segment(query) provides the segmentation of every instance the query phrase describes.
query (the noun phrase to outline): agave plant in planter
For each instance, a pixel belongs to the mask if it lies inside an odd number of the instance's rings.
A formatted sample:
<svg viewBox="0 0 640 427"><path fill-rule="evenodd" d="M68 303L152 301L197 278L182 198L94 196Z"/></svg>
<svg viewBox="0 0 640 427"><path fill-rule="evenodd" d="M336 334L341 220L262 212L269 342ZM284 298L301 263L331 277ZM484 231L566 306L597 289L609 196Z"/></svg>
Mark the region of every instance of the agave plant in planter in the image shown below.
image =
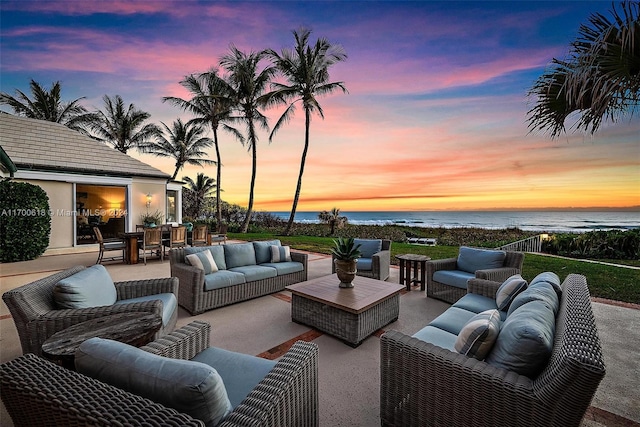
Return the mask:
<svg viewBox="0 0 640 427"><path fill-rule="evenodd" d="M334 240L334 246L331 250L334 260L336 273L340 281L339 286L343 288L352 288L354 279L357 271L357 260L361 255L360 249L361 244L355 245L354 238L342 238L340 237L336 240Z"/></svg>

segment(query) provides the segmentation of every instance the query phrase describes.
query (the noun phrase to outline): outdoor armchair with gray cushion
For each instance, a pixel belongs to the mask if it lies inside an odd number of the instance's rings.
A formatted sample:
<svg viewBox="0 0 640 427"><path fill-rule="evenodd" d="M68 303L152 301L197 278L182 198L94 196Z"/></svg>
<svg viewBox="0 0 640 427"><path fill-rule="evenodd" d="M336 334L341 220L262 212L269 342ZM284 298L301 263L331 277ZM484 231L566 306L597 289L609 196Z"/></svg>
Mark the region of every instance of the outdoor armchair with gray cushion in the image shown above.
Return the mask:
<svg viewBox="0 0 640 427"><path fill-rule="evenodd" d="M357 275L385 281L389 276L390 266L390 254L391 240L381 239L354 239L355 245L361 244L360 249L362 255L357 261ZM335 273L335 254L332 257L332 273Z"/></svg>
<svg viewBox="0 0 640 427"><path fill-rule="evenodd" d="M92 319L114 314L133 312L146 312L158 314L163 320L163 325L157 333L156 338L174 330L177 320L177 306L178 278L164 278L116 282L112 282L103 266L98 264L90 267L77 266L21 286L4 293L2 297L12 316L20 339L23 353L32 353L42 355L41 346L50 336L71 326ZM62 288L56 286L62 282L66 287L66 292L61 292ZM83 308L63 308L63 306L83 305Z"/></svg>
<svg viewBox="0 0 640 427"><path fill-rule="evenodd" d="M469 279L476 278L501 282L513 275L521 273L525 253L519 252L473 248L461 246L457 258L451 258L427 261L426 266L426 293L428 297L442 300L453 304L467 293L467 283Z"/></svg>
<svg viewBox="0 0 640 427"><path fill-rule="evenodd" d="M0 389L2 399L16 426L88 425L173 426L214 426L219 419L212 420L205 408L217 409L220 402L226 409L218 426L313 427L318 426L318 347L312 343L298 341L276 362L209 346L211 330L208 323L195 321L139 349L113 341L96 338L84 342L76 354L76 373L28 353L0 366ZM127 358L127 353L147 362L130 367L113 364L112 355L121 352L124 365L135 359ZM152 373L148 379L136 374L127 375L132 369L138 372L157 372L161 374L156 378ZM189 387L190 381L196 381L203 373L205 380L196 387ZM114 384L123 379L127 382L128 392ZM182 375L181 384L169 380L176 375ZM227 391L228 401L218 397L223 391ZM256 369L248 369L255 364Z"/></svg>

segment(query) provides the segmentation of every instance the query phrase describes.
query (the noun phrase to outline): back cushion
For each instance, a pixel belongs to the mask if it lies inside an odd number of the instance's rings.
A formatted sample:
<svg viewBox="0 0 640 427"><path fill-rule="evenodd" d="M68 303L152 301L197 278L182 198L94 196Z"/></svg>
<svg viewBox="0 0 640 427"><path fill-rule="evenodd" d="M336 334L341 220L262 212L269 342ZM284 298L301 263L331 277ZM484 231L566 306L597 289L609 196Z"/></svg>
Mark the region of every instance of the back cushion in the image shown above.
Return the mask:
<svg viewBox="0 0 640 427"><path fill-rule="evenodd" d="M226 270L226 264L224 252L224 248L220 245L213 245L215 246L193 247L188 247L184 249L185 259L185 263L190 264L186 256L192 254L199 253L205 251L211 252L213 258L218 270Z"/></svg>
<svg viewBox="0 0 640 427"><path fill-rule="evenodd" d="M271 240L269 241L258 241L252 242L254 247L255 253L256 263L259 264L266 263L270 263L272 255L270 247L275 245L276 246L281 246L281 240Z"/></svg>
<svg viewBox="0 0 640 427"><path fill-rule="evenodd" d="M546 365L552 352L555 332L555 317L553 311L540 301L532 301L518 308L503 322L499 335L493 348L485 360L489 364L512 371L530 378L534 380Z"/></svg>
<svg viewBox="0 0 640 427"><path fill-rule="evenodd" d="M53 288L53 296L58 308L69 309L85 308L101 306L112 305L117 301L117 292L113 281L104 266L97 264L85 269L59 281Z"/></svg>
<svg viewBox="0 0 640 427"><path fill-rule="evenodd" d="M156 355L120 342L98 338L92 338L82 343L75 354L75 365L78 372L88 376L177 410L205 422L207 426L215 426L232 410L222 378L214 368L203 363L187 360L173 359Z"/></svg>
<svg viewBox="0 0 640 427"><path fill-rule="evenodd" d="M354 244L357 246L359 243L361 245L359 249L361 253L363 258L370 258L376 253L382 251L382 241L379 239L354 239Z"/></svg>
<svg viewBox="0 0 640 427"><path fill-rule="evenodd" d="M541 301L547 305L554 313L554 315L557 315L559 308L559 298L552 285L546 282L538 282L528 286L527 289L522 292L515 297L509 307L508 314L509 315L521 306L532 301Z"/></svg>
<svg viewBox="0 0 640 427"><path fill-rule="evenodd" d="M481 249L472 248L461 246L459 252L457 263L457 269L474 274L476 270L481 270L499 268L503 267L506 252L502 251Z"/></svg>
<svg viewBox="0 0 640 427"><path fill-rule="evenodd" d="M560 298L562 291L560 279L556 273L550 272L544 272L537 275L530 283L533 284L540 282L545 282L552 286L555 291Z"/></svg>
<svg viewBox="0 0 640 427"><path fill-rule="evenodd" d="M223 245L224 247L225 257L227 269L230 269L236 267L252 265L256 265L256 256L253 243L242 243L240 244L233 244ZM269 257L270 259L270 252Z"/></svg>

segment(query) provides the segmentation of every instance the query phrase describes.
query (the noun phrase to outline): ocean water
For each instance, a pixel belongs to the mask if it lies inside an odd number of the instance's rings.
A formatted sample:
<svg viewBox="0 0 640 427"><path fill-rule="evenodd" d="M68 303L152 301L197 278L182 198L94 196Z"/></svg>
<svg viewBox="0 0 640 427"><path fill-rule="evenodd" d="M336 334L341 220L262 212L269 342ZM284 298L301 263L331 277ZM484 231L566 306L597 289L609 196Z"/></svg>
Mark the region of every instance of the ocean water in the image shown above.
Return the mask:
<svg viewBox="0 0 640 427"><path fill-rule="evenodd" d="M640 211L592 211L577 210L573 211L394 211L341 212L341 215L346 216L350 224L363 225L385 225L398 224L419 227L441 227L445 228L468 227L491 229L518 228L525 231L568 232L584 232L597 230L626 229L640 228ZM318 223L318 212L296 212L295 222L308 223ZM290 212L271 212L275 215L285 220L289 219Z"/></svg>

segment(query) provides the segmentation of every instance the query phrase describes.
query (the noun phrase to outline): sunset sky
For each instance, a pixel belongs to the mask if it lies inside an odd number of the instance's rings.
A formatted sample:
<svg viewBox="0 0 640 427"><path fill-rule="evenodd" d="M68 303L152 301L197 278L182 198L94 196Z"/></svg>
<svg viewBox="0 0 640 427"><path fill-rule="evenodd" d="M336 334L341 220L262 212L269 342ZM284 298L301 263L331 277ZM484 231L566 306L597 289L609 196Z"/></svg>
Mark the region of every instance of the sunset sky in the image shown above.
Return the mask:
<svg viewBox="0 0 640 427"><path fill-rule="evenodd" d="M564 58L581 24L595 11L609 16L610 1L462 1L215 2L211 1L1 1L1 91L14 94L16 88L28 93L30 78L47 87L60 79L64 101L86 96L83 105L92 110L103 108L102 96L120 94L126 102L151 113L151 122L170 124L179 117L188 120L190 116L161 101L162 96L190 97L178 83L185 75L205 71L216 64L232 43L245 52L293 46L292 30L304 25L312 29L312 43L320 36L344 47L349 59L330 69L331 81L343 81L349 91L320 98L326 119L313 116L310 146L298 211L343 210L465 210L503 208L582 207L623 207L640 205L640 120L637 115L630 120L605 126L593 136L571 132L555 141L542 134L527 134L526 113L533 103L525 94L553 58ZM304 140L304 113L299 108L294 119L269 144L267 132L260 132L254 209L285 212L291 208ZM251 170L251 154L228 134L221 133L223 200L247 206ZM132 152L128 153L171 174L174 162ZM215 167L187 167L177 175L194 177L199 171L215 178ZM274 125L282 109L264 111Z"/></svg>

